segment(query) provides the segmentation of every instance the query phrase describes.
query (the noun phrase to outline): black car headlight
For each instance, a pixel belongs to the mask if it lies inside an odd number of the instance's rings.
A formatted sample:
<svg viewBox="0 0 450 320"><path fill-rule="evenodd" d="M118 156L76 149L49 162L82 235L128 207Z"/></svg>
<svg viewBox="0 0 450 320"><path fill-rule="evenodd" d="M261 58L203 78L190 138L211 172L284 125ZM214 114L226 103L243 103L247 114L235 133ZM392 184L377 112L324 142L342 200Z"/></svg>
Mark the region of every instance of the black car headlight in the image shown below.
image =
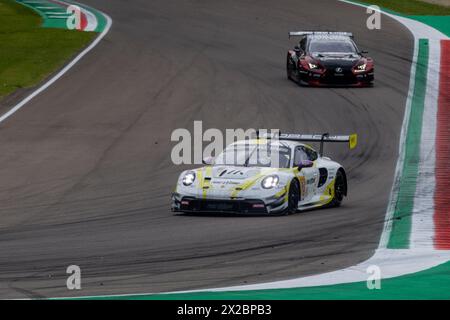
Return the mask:
<svg viewBox="0 0 450 320"><path fill-rule="evenodd" d="M368 66L364 63L365 64L361 64L356 67L356 70L359 71L364 71L366 70L366 66Z"/></svg>
<svg viewBox="0 0 450 320"><path fill-rule="evenodd" d="M317 69L320 67L318 65L314 63L308 62L308 65L310 69Z"/></svg>

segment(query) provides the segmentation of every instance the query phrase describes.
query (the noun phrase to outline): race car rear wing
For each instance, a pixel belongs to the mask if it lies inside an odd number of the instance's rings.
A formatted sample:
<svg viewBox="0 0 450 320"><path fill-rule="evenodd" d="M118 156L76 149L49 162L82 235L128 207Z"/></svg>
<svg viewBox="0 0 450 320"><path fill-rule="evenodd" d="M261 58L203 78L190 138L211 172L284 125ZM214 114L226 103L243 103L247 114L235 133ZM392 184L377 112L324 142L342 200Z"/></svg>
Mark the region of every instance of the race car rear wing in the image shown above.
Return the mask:
<svg viewBox="0 0 450 320"><path fill-rule="evenodd" d="M323 146L325 142L348 142L349 149L354 149L357 144L357 134L345 135L329 135L329 133L319 134L296 134L288 133L270 134L272 133L260 135L258 130L257 132L257 138L275 139L282 140L286 140L304 142L320 142L320 150L319 152L322 157L323 153Z"/></svg>
<svg viewBox="0 0 450 320"><path fill-rule="evenodd" d="M337 35L344 36L353 37L353 34L349 32L343 32L323 31L292 31L290 32L289 33L289 38L296 36L315 35L325 35L323 36L330 35Z"/></svg>

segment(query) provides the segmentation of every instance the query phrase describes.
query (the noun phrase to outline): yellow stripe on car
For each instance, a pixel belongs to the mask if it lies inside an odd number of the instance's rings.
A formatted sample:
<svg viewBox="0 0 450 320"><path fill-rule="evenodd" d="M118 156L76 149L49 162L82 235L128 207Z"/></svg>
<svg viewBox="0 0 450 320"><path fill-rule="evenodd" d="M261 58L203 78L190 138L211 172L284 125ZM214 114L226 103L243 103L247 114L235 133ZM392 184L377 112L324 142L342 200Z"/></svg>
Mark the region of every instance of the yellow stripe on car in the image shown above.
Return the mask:
<svg viewBox="0 0 450 320"><path fill-rule="evenodd" d="M258 179L259 179L265 174L260 173L253 178L245 182L234 188L234 190L231 195L231 198L233 198L237 197L239 192L247 189L254 185Z"/></svg>
<svg viewBox="0 0 450 320"><path fill-rule="evenodd" d="M251 187L263 176L272 174L278 170L280 169L273 168L260 173L239 185L235 187L231 195L231 199L237 197L240 191L243 191Z"/></svg>
<svg viewBox="0 0 450 320"><path fill-rule="evenodd" d="M320 197L320 201L322 205L325 205L332 201L334 197L334 193L335 187L334 189L336 178L334 178L328 185L324 190L321 196Z"/></svg>
<svg viewBox="0 0 450 320"><path fill-rule="evenodd" d="M203 174L202 169L198 169L197 171L196 169L196 174L198 181L198 187L201 189L199 190L203 190L204 182L203 178Z"/></svg>
<svg viewBox="0 0 450 320"><path fill-rule="evenodd" d="M203 198L206 198L207 192L211 186L211 179L210 181L212 174L212 168L213 167L209 166L205 168L205 176L203 180L202 193L203 191ZM207 176L210 179L206 180Z"/></svg>

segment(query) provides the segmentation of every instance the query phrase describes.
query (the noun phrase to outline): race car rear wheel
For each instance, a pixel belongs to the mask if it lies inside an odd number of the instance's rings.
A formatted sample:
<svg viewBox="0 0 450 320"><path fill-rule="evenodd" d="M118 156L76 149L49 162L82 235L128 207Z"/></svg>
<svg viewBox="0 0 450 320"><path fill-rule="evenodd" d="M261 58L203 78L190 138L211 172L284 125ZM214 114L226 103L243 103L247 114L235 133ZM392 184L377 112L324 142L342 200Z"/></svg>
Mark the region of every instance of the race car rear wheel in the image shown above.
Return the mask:
<svg viewBox="0 0 450 320"><path fill-rule="evenodd" d="M346 193L346 180L342 171L338 170L336 174L335 182L334 187L334 196L332 201L329 205L336 207L340 206L343 200Z"/></svg>

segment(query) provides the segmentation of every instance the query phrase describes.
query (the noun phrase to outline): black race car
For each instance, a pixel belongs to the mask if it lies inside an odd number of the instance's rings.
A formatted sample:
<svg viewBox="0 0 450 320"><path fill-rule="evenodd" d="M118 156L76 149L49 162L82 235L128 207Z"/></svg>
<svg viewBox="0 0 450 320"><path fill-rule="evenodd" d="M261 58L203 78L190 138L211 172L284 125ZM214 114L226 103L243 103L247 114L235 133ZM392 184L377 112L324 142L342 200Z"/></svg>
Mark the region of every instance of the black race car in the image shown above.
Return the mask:
<svg viewBox="0 0 450 320"><path fill-rule="evenodd" d="M353 40L353 35L347 32L299 31L299 32L289 32L289 38L293 36L300 37L299 43L293 50L289 50L287 56L287 77L302 85L319 86L370 86L374 80L374 64L373 59L364 55L368 52L363 51L359 51Z"/></svg>

